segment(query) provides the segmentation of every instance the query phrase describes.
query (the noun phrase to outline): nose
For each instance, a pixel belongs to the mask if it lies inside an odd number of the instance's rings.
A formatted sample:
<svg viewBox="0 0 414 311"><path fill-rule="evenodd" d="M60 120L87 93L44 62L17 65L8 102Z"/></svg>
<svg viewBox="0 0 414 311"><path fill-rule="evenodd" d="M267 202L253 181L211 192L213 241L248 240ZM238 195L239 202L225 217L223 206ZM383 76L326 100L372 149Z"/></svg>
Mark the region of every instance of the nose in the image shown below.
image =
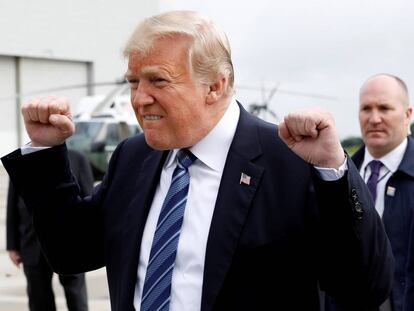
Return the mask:
<svg viewBox="0 0 414 311"><path fill-rule="evenodd" d="M376 124L381 122L382 120L381 115L378 111L374 110L373 110L370 115L369 120L370 123L374 123Z"/></svg>
<svg viewBox="0 0 414 311"><path fill-rule="evenodd" d="M148 85L146 85L145 81L140 81L136 89L131 89L131 101L133 106L137 108L140 107L154 103L154 99L150 92L150 89Z"/></svg>

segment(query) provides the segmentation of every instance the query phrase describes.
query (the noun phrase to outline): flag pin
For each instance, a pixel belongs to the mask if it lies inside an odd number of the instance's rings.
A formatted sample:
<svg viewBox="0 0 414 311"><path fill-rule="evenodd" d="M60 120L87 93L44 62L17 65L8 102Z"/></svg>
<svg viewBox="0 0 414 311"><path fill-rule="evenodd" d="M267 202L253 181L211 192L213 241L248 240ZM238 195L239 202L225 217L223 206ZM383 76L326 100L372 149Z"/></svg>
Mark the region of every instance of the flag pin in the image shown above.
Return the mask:
<svg viewBox="0 0 414 311"><path fill-rule="evenodd" d="M395 194L396 188L392 187L393 186L388 186L387 189L386 194L389 196L393 197Z"/></svg>
<svg viewBox="0 0 414 311"><path fill-rule="evenodd" d="M251 177L248 175L244 173L241 173L240 184L243 184L250 185Z"/></svg>

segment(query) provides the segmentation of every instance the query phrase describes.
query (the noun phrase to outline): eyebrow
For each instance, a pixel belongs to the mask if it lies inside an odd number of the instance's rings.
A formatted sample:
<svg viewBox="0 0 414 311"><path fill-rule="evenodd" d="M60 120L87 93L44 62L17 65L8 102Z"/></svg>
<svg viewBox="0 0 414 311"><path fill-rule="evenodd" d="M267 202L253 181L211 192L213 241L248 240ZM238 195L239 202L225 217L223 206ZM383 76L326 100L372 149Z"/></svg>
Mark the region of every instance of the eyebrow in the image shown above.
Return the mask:
<svg viewBox="0 0 414 311"><path fill-rule="evenodd" d="M145 76L151 76L162 73L161 72L161 68L158 66L146 66L148 67L144 67L141 71L141 74ZM136 76L129 70L125 73L124 77L127 79Z"/></svg>
<svg viewBox="0 0 414 311"><path fill-rule="evenodd" d="M144 67L141 72L142 72L142 74L146 76L150 76L155 74L159 74L161 72L161 68L158 66L146 66L148 67Z"/></svg>

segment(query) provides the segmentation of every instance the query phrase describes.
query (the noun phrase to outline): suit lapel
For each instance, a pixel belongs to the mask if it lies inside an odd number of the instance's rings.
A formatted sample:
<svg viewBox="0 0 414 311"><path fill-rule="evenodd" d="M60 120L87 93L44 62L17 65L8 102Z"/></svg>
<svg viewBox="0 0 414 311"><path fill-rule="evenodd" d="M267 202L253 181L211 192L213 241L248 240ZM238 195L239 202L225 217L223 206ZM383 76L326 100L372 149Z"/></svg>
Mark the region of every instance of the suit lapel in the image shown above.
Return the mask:
<svg viewBox="0 0 414 311"><path fill-rule="evenodd" d="M237 247L238 241L250 207L256 191L259 185L264 169L256 164L252 163L253 159L258 157L262 153L258 136L257 129L251 116L240 106L241 113L237 129L226 160L226 164L223 173L210 229L207 245L204 273L202 297L201 310L206 311L212 309L230 266L233 255ZM241 183L241 176L243 172L248 177L246 181Z"/></svg>
<svg viewBox="0 0 414 311"><path fill-rule="evenodd" d="M414 140L409 135L407 142L407 148L404 154L404 156L399 166L398 171L400 171L406 174L412 178L414 178L414 156L413 158L414 152Z"/></svg>
<svg viewBox="0 0 414 311"><path fill-rule="evenodd" d="M399 225L404 222L404 215L402 211L401 201L396 199L396 197L394 193L402 190L398 188L401 186L401 175L407 175L414 179L414 160L413 156L414 152L414 142L412 138L408 136L407 147L402 160L397 170L389 179L385 187L384 210L382 219L387 232L391 232L390 228L394 225L398 224ZM401 198L398 194L396 195Z"/></svg>
<svg viewBox="0 0 414 311"><path fill-rule="evenodd" d="M160 175L164 161L168 152L154 151L142 162L141 170L138 174L138 179L135 186L135 190L130 202L126 216L122 239L123 246L122 261L121 261L124 266L121 272L124 275L118 279L123 283L119 284L122 294L119 299L132 302L133 300L136 281L137 271L139 257L140 245L145 224L152 201L156 188L158 184ZM122 304L123 301L118 302Z"/></svg>
<svg viewBox="0 0 414 311"><path fill-rule="evenodd" d="M391 176L386 185L384 196L384 209L382 217L386 232L390 232L390 227L396 222L395 218L400 216L394 214L398 206L394 206L396 201L394 195L389 195L387 194L389 187L394 188L396 192L399 190L395 180L395 176L399 174L405 174L409 176L414 177L414 159L412 156L414 153L414 142L412 138L408 136L407 148L405 152L402 160L399 166L397 171ZM352 157L352 159L358 168L359 170L363 162L365 154L365 146L363 145ZM398 220L399 224L401 222L399 218Z"/></svg>
<svg viewBox="0 0 414 311"><path fill-rule="evenodd" d="M355 153L352 157L352 159L358 169L359 171L360 169L364 158L365 150L365 145L362 145Z"/></svg>

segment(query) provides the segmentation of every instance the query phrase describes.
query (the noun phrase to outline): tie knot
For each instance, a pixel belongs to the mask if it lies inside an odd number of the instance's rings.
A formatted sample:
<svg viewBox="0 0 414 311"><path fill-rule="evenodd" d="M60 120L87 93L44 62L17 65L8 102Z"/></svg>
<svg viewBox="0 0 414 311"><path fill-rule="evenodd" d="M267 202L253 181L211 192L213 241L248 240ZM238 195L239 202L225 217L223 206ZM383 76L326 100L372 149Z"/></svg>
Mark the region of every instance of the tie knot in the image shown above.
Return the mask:
<svg viewBox="0 0 414 311"><path fill-rule="evenodd" d="M179 165L186 169L198 158L187 149L180 149L177 154L177 158L178 162Z"/></svg>
<svg viewBox="0 0 414 311"><path fill-rule="evenodd" d="M379 174L380 168L382 164L382 162L378 160L372 160L369 164L369 165L371 169L371 174Z"/></svg>

